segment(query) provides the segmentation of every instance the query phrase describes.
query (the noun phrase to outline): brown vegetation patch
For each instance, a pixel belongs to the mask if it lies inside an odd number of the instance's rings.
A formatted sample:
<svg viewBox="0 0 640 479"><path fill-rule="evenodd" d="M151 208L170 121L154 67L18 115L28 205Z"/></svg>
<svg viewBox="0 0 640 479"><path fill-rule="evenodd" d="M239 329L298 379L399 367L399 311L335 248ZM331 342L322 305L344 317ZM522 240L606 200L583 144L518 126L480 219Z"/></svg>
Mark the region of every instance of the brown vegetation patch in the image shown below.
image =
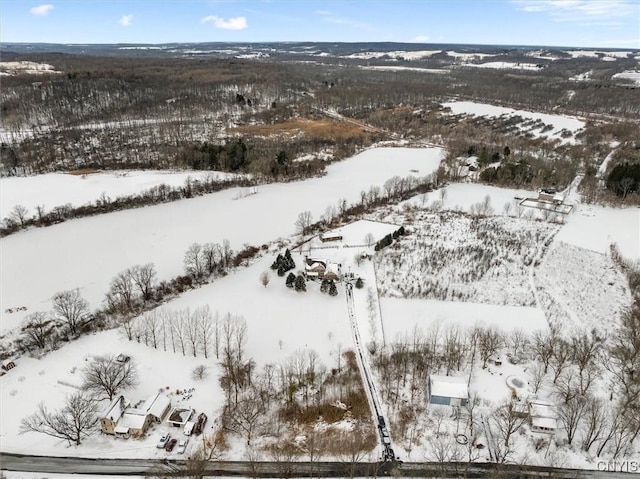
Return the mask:
<svg viewBox="0 0 640 479"><path fill-rule="evenodd" d="M84 169L79 169L66 172L71 175L78 176L100 173L101 171L97 169L87 168L82 168Z"/></svg>
<svg viewBox="0 0 640 479"><path fill-rule="evenodd" d="M355 138L367 134L361 127L350 123L336 121L329 119L317 119L293 118L282 122L273 124L241 126L233 128L227 129L227 134L237 134L253 136L266 136L283 135L290 136L303 135L309 137L324 139Z"/></svg>

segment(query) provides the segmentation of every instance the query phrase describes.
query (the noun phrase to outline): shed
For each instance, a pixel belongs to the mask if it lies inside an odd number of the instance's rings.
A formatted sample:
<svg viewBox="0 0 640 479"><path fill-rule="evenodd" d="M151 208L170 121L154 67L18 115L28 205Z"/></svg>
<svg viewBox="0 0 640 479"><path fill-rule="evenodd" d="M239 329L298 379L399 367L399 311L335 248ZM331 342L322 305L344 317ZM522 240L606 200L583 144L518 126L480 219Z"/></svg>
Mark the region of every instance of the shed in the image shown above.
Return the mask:
<svg viewBox="0 0 640 479"><path fill-rule="evenodd" d="M433 404L457 406L466 406L469 396L467 383L466 379L458 377L434 375L430 375L429 380L429 402Z"/></svg>
<svg viewBox="0 0 640 479"><path fill-rule="evenodd" d="M16 367L16 358L10 358L3 361L1 366L3 370L8 371Z"/></svg>
<svg viewBox="0 0 640 479"><path fill-rule="evenodd" d="M320 235L320 240L323 242L339 241L343 239L343 237L341 233L336 231L330 232L332 231L328 232L327 232Z"/></svg>

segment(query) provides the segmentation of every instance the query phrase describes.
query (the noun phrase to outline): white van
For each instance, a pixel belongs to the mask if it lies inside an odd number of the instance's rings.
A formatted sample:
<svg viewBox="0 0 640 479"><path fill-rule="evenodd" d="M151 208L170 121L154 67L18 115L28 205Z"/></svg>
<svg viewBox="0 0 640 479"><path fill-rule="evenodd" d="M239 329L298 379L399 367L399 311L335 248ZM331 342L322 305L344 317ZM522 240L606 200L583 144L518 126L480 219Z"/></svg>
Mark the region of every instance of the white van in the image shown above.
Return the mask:
<svg viewBox="0 0 640 479"><path fill-rule="evenodd" d="M184 430L184 434L188 436L190 436L192 433L195 426L195 422L191 421L189 421L185 423Z"/></svg>

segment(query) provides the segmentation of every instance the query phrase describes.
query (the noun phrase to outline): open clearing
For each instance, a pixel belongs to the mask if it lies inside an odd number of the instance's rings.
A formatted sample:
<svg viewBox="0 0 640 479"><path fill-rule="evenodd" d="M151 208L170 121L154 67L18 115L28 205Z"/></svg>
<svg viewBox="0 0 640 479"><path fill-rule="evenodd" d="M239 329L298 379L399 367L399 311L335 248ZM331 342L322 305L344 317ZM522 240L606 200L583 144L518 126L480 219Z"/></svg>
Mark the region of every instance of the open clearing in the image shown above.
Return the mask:
<svg viewBox="0 0 640 479"><path fill-rule="evenodd" d="M280 135L295 136L302 135L313 138L326 139L349 138L359 136L366 133L363 129L351 123L340 122L329 119L324 119L312 120L301 118L294 118L281 123L258 125L254 125L240 126L227 129L227 134L235 134L268 137L274 135Z"/></svg>

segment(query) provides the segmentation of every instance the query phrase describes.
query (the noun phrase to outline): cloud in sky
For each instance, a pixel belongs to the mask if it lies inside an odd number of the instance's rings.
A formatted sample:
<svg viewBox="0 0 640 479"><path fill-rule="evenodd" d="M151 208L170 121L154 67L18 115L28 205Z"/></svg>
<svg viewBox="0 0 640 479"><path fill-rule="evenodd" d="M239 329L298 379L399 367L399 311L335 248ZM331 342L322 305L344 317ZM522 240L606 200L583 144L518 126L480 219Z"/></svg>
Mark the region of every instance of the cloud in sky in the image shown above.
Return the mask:
<svg viewBox="0 0 640 479"><path fill-rule="evenodd" d="M213 23L216 28L230 30L241 30L246 29L248 25L247 22L246 17L243 16L226 19L213 15L209 15L201 19L201 23Z"/></svg>
<svg viewBox="0 0 640 479"><path fill-rule="evenodd" d="M430 37L426 35L418 35L414 37L412 41L415 42L421 43L428 42L430 39Z"/></svg>
<svg viewBox="0 0 640 479"><path fill-rule="evenodd" d="M330 23L341 25L345 25L354 28L371 32L377 32L374 28L368 24L355 20L343 17L336 15L329 11L323 10L316 10L314 13L322 18L323 21Z"/></svg>
<svg viewBox="0 0 640 479"><path fill-rule="evenodd" d="M130 26L132 23L133 18L133 14L128 14L122 16L119 21L119 24L124 27Z"/></svg>
<svg viewBox="0 0 640 479"><path fill-rule="evenodd" d="M55 7L51 4L45 4L33 7L29 10L29 14L40 16L45 16Z"/></svg>
<svg viewBox="0 0 640 479"><path fill-rule="evenodd" d="M519 10L531 13L546 13L553 22L571 22L586 23L594 25L611 25L616 24L616 21L637 14L637 3L629 0L513 0Z"/></svg>

